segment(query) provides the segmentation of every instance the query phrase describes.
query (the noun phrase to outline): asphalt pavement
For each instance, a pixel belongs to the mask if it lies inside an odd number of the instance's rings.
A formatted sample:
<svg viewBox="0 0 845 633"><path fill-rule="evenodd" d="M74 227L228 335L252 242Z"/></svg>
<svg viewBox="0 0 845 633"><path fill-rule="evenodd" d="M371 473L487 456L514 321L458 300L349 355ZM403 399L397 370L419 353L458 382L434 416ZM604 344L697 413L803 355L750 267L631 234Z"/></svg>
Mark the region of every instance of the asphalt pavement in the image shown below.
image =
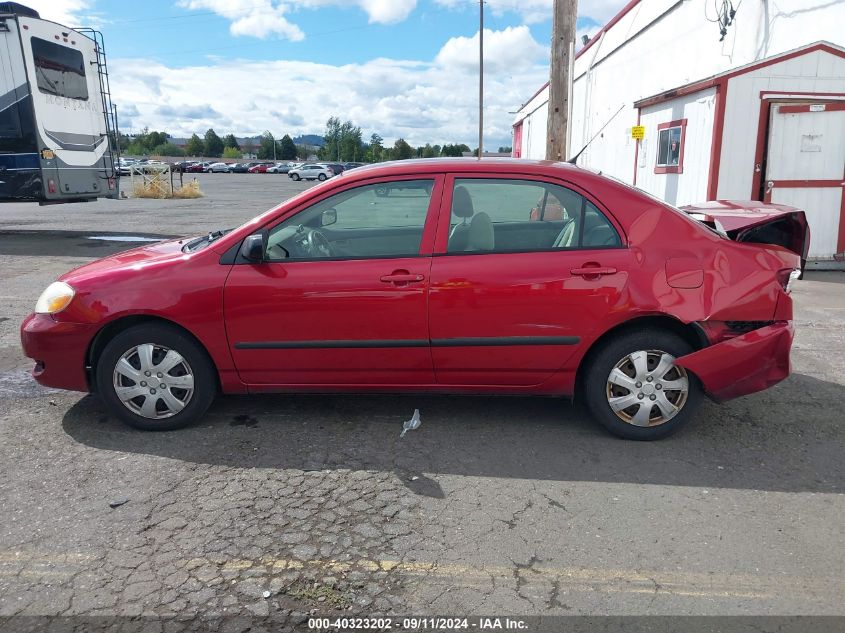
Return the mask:
<svg viewBox="0 0 845 633"><path fill-rule="evenodd" d="M247 616L305 628L308 614L573 615L845 615L843 524L845 513L845 415L845 273L809 273L794 291L797 330L792 377L768 391L720 405L707 402L694 422L668 440L642 444L615 439L592 423L578 404L552 398L336 395L220 397L199 425L174 433L142 433L111 419L96 397L41 388L28 375L30 364L19 348L18 327L44 287L69 268L147 240L235 226L309 186L278 175L199 175L205 197L194 201L117 200L65 206L3 205L0 215L0 616ZM399 439L402 424L418 407L422 426Z"/></svg>

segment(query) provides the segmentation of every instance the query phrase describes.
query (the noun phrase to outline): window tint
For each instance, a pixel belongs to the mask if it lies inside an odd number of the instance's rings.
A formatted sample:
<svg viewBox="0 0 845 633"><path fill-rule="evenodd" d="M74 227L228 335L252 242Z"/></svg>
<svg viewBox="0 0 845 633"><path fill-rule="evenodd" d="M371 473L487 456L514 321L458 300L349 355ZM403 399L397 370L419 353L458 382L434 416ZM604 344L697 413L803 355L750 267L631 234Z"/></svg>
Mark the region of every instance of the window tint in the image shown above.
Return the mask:
<svg viewBox="0 0 845 633"><path fill-rule="evenodd" d="M682 129L680 125L676 127L666 128L659 131L657 167L665 167L678 166L680 161L681 151Z"/></svg>
<svg viewBox="0 0 845 633"><path fill-rule="evenodd" d="M418 255L434 180L415 180L368 185L345 191L315 204L276 226L270 231L266 256L271 261L321 258L402 257Z"/></svg>
<svg viewBox="0 0 845 633"><path fill-rule="evenodd" d="M567 188L552 184L530 181L491 179L456 179L453 191L448 252L497 252L606 247L621 246L621 241L617 232L607 219L594 205L579 194Z"/></svg>
<svg viewBox="0 0 845 633"><path fill-rule="evenodd" d="M80 51L45 40L33 37L31 41L36 72L37 84L41 92L69 98L84 100L88 100L88 92L83 55Z"/></svg>

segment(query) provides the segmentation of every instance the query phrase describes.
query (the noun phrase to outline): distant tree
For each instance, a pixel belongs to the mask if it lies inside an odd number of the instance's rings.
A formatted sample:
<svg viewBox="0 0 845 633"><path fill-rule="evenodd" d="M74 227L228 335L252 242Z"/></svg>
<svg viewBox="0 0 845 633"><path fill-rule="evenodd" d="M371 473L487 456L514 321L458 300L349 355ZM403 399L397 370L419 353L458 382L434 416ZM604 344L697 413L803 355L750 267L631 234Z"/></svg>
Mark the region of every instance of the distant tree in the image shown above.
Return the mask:
<svg viewBox="0 0 845 633"><path fill-rule="evenodd" d="M442 146L441 153L442 156L455 157L461 157L463 154L463 152L469 152L470 148L464 144L447 144Z"/></svg>
<svg viewBox="0 0 845 633"><path fill-rule="evenodd" d="M205 146L202 140L194 133L189 139L186 145L185 150L186 154L190 156L203 156L205 151Z"/></svg>
<svg viewBox="0 0 845 633"><path fill-rule="evenodd" d="M394 144L392 158L395 160L411 159L414 155L414 149L402 138L398 138Z"/></svg>
<svg viewBox="0 0 845 633"><path fill-rule="evenodd" d="M153 148L157 147L166 143L169 136L167 133L154 131L148 134L144 142L145 145L152 150Z"/></svg>
<svg viewBox="0 0 845 633"><path fill-rule="evenodd" d="M509 146L501 146L497 149L499 153L512 153L513 148Z"/></svg>
<svg viewBox="0 0 845 633"><path fill-rule="evenodd" d="M310 155L310 151L308 149L305 145L296 145L296 158L300 160L307 160L308 156Z"/></svg>
<svg viewBox="0 0 845 633"><path fill-rule="evenodd" d="M437 156L439 154L435 150L431 145L427 143L422 149L421 156L423 158L432 158Z"/></svg>
<svg viewBox="0 0 845 633"><path fill-rule="evenodd" d="M132 156L143 156L148 154L149 150L142 144L136 141L132 141L125 149L125 154Z"/></svg>
<svg viewBox="0 0 845 633"><path fill-rule="evenodd" d="M372 133L369 144L369 155L371 159L371 162L378 162L382 160L383 144L383 139L378 133Z"/></svg>
<svg viewBox="0 0 845 633"><path fill-rule="evenodd" d="M330 117L326 124L326 130L323 136L325 143L318 151L318 157L323 160L356 161L363 157L362 133L360 127L355 126L351 121L342 122L336 117Z"/></svg>
<svg viewBox="0 0 845 633"><path fill-rule="evenodd" d="M260 144L258 150L257 155L259 159L273 159L277 157L277 151L275 139L271 132L265 131L261 136Z"/></svg>
<svg viewBox="0 0 845 633"><path fill-rule="evenodd" d="M222 154L222 157L228 159L238 159L242 158L242 154L240 150L234 147L225 147Z"/></svg>
<svg viewBox="0 0 845 633"><path fill-rule="evenodd" d="M234 134L229 133L225 136L223 140L224 150L227 148L232 148L237 150L241 149Z"/></svg>
<svg viewBox="0 0 845 633"><path fill-rule="evenodd" d="M280 141L280 147L279 158L282 160L292 160L296 158L297 154L297 148L292 139L288 134L285 134Z"/></svg>
<svg viewBox="0 0 845 633"><path fill-rule="evenodd" d="M157 146L152 150L152 154L160 156L177 157L184 156L185 152L183 149L170 142L166 142Z"/></svg>
<svg viewBox="0 0 845 633"><path fill-rule="evenodd" d="M224 144L221 138L217 135L213 129L209 129L205 134L204 141L205 151L205 155L211 157L219 157L222 153L224 148Z"/></svg>

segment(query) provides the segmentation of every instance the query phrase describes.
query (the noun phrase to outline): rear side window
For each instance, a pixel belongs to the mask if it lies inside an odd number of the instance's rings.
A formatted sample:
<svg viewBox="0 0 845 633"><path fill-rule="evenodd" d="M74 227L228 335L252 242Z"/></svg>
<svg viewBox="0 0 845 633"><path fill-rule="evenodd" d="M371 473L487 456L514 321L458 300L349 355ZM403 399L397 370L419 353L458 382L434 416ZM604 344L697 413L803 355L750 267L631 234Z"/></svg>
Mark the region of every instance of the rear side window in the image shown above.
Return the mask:
<svg viewBox="0 0 845 633"><path fill-rule="evenodd" d="M618 247L621 243L618 233L601 211L582 195L570 189L555 184L523 180L487 179L456 179L453 191L448 252L507 252Z"/></svg>
<svg viewBox="0 0 845 633"><path fill-rule="evenodd" d="M35 67L37 84L40 91L48 94L80 100L88 100L88 91L83 54L75 49L42 39L33 37L31 41Z"/></svg>

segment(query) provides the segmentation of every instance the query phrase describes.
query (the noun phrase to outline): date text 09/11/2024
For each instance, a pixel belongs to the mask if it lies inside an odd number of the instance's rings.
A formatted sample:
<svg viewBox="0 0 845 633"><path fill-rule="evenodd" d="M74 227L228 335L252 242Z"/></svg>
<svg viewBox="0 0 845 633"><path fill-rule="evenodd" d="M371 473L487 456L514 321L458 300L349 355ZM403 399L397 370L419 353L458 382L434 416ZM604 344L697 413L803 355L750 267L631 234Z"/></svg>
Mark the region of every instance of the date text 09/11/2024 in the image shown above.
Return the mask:
<svg viewBox="0 0 845 633"><path fill-rule="evenodd" d="M335 630L366 630L370 629L381 630L437 631L442 630L527 630L528 626L526 621L518 618L480 617L476 618L444 617L407 617L400 619L395 619L388 617L368 618L364 617L346 618L317 618L309 618L308 628L314 630L330 629Z"/></svg>

